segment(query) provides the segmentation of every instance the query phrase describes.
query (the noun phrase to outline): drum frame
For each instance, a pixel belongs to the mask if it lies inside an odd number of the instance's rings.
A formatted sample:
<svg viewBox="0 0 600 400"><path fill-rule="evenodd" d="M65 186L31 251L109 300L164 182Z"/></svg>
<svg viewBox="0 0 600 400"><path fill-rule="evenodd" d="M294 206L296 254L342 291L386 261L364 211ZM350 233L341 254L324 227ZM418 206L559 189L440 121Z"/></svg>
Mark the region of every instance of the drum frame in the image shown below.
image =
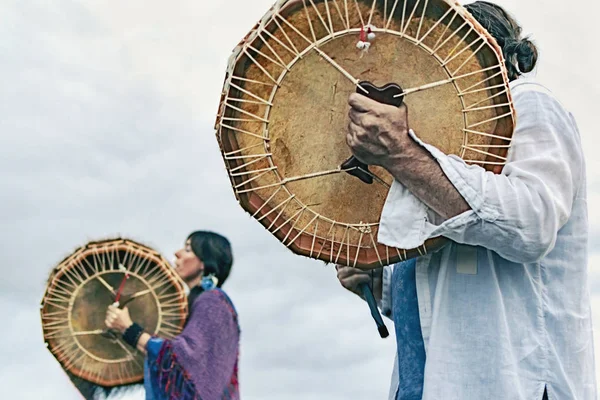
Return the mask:
<svg viewBox="0 0 600 400"><path fill-rule="evenodd" d="M337 225L361 235L357 245L335 240L335 234L317 235L317 227L311 235L308 226L298 225L298 215L282 220L283 211L289 202L297 203L301 213L312 212L307 205L301 204L288 189L286 184L312 176L284 177L279 175L270 153L269 132L269 116L277 90L294 64L313 51L318 53L325 61L335 64L320 48L336 38L346 35L359 35L361 26L350 27L349 9L356 0L344 0L341 10L341 0L279 0L236 48L230 58L215 127L218 140L236 198L243 208L295 253L320 260L368 269L379 267L417 256L422 256L445 245L447 239L435 237L416 249L398 249L377 243L374 233L379 223L350 224L332 220L315 212L311 222L327 221L333 229ZM486 47L495 53L499 63L476 72L492 71L488 81L502 83L484 89L492 91L487 100L495 99L494 107L502 111L492 119L467 123L467 114L483 109L476 104L467 104L463 97L471 92L483 90L476 85L463 91L461 98L465 120L464 140L462 158L466 150L485 155L485 161L465 159L467 163L481 165L488 170L499 173L506 162L516 118L501 49L488 32L457 2L438 0L447 9L436 25L451 17L448 28L456 18L463 22L459 28L478 35L479 46L474 54ZM385 27L371 27L375 34L392 34L410 41L431 54L448 73L448 84L454 85L458 93L462 93L456 82L463 77L459 73L464 64L454 71L448 71L446 66L474 43L468 43L463 49L444 59L437 56L436 49L427 47L423 41L433 28L419 36L421 25L414 38L407 34L408 27L421 5L424 19L429 0L416 0L411 8L406 1L374 0L368 18L364 18L360 12L362 27L370 25L377 3L394 4ZM303 6L307 12L312 7L316 10L316 3L325 3L328 15L319 17L328 34L317 39L311 24L312 39L303 34L285 19L288 14ZM269 186L278 186L277 191L283 190L288 199L274 206L269 199L261 198L256 192L269 187L255 185L253 181L266 174L275 174L279 181ZM250 148L239 148L235 135L252 135L264 139L263 151L250 156L241 154ZM232 112L263 124L262 129L252 132L237 128L230 117ZM286 65L276 52L270 57L266 54L271 38L295 54L293 60ZM255 64L266 74L265 82L253 81L242 76L241 66L247 63ZM245 82L274 85L269 98L262 98L243 88ZM242 101L266 104L265 115L254 115L233 104ZM257 54L282 67L281 75L274 76L255 60ZM479 135L491 138L491 142L487 149L469 145L467 135ZM401 10L403 28L399 31L388 30L395 10ZM479 131L477 127L496 120L503 135ZM336 8L341 19L346 14L346 30L334 31L332 21ZM309 44L302 50L298 50L285 32L303 36ZM270 167L253 172L247 167L262 159L267 159ZM359 80L339 67L339 72L358 86ZM276 39L270 29L280 29L288 40ZM425 86L404 90L407 94L429 89ZM311 177L339 173L339 169L320 172ZM243 100L232 93L243 93L250 96L251 100ZM404 18L408 15L408 22L404 27ZM368 243L363 247L363 236Z"/></svg>

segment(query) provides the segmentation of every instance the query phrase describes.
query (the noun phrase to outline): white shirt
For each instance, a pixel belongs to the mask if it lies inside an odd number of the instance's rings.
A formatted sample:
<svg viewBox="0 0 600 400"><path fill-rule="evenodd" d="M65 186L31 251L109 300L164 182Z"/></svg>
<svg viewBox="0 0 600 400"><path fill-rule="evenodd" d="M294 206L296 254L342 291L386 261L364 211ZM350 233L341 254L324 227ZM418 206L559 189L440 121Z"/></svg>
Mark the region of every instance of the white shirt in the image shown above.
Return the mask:
<svg viewBox="0 0 600 400"><path fill-rule="evenodd" d="M417 289L421 326L426 352L423 400L481 400L541 400L546 385L550 400L596 400L595 366L587 268L587 241L588 233L585 166L578 128L573 118L547 89L532 81L520 79L510 85L518 118L508 161L500 175L493 174L478 166L469 166L458 157L445 154L413 137L433 155L447 176L473 210L444 221L397 182L392 185L382 213L378 240L384 244L401 248L415 248L431 237L443 236L453 241L438 252L418 258L416 269ZM383 312L389 314L392 296L389 283L390 267L384 273ZM389 399L394 399L399 374L394 370Z"/></svg>

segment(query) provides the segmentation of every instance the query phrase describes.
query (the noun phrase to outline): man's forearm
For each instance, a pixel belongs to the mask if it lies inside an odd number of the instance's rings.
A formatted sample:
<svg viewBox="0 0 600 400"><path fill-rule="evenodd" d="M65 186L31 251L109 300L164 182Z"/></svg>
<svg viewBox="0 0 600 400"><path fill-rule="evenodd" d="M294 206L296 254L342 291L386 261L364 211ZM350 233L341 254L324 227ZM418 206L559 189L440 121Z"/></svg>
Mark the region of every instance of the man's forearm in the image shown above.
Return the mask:
<svg viewBox="0 0 600 400"><path fill-rule="evenodd" d="M451 218L471 209L468 204L446 176L437 161L432 157L430 153L413 140L411 145L403 152L389 161L384 167L416 197L445 219Z"/></svg>

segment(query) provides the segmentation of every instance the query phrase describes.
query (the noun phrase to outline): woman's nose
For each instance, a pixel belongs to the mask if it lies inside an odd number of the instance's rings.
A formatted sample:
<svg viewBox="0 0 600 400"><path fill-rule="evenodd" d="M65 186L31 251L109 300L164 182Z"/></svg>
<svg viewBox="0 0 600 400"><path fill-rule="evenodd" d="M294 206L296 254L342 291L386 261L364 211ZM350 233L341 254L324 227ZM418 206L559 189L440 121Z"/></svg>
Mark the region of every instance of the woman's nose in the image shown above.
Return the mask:
<svg viewBox="0 0 600 400"><path fill-rule="evenodd" d="M181 249L177 251L174 253L174 254L176 258L180 258L180 255Z"/></svg>

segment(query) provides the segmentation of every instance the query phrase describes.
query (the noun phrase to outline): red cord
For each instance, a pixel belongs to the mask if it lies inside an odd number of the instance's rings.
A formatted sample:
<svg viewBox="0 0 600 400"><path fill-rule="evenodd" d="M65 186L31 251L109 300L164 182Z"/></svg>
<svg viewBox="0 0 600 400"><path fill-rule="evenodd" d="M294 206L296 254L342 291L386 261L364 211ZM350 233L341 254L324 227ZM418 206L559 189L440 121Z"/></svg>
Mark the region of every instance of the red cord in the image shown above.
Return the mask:
<svg viewBox="0 0 600 400"><path fill-rule="evenodd" d="M129 277L129 275L130 274L126 273L120 285L116 295L115 302L119 302L120 297L122 292L124 288L125 282Z"/></svg>

